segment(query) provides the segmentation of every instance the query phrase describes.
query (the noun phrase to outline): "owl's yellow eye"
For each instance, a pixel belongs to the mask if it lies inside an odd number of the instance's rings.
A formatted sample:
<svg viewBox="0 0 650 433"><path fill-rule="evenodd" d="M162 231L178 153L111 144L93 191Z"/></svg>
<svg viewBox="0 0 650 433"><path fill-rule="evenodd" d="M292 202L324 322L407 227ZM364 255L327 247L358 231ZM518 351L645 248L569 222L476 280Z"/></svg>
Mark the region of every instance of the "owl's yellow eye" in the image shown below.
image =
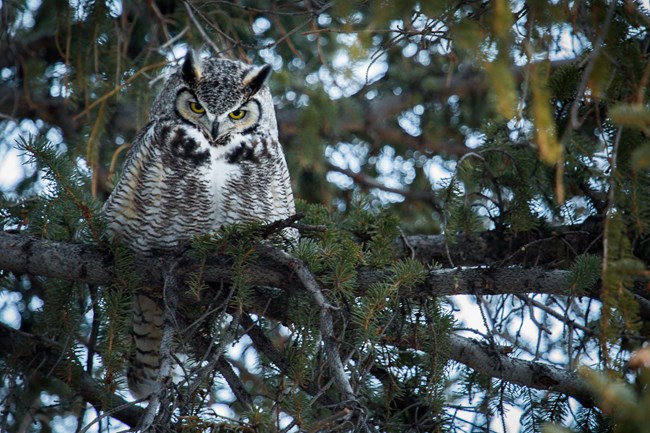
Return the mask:
<svg viewBox="0 0 650 433"><path fill-rule="evenodd" d="M191 101L190 103L189 101L189 106L192 112L196 113L197 114L204 114L205 112L205 108L204 108L199 104L195 102Z"/></svg>
<svg viewBox="0 0 650 433"><path fill-rule="evenodd" d="M238 120L242 119L246 116L247 112L248 111L242 110L236 110L230 113L229 112L229 117L234 120Z"/></svg>

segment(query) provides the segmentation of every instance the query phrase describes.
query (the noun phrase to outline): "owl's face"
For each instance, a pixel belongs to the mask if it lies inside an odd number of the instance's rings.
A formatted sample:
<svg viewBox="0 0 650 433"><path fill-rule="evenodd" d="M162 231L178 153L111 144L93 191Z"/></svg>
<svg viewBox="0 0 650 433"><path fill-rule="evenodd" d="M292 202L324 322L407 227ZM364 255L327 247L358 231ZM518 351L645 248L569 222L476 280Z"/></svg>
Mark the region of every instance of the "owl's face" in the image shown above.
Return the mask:
<svg viewBox="0 0 650 433"><path fill-rule="evenodd" d="M259 131L277 131L277 127L270 92L264 84L272 68L268 65L257 67L226 59L207 59L197 62L189 51L181 69L170 79L159 98L169 102L170 92L175 92L173 104L154 104L154 115L164 113L156 113L166 107L165 111L172 107L176 116L200 130L209 142L214 145L226 145L236 136L254 134Z"/></svg>

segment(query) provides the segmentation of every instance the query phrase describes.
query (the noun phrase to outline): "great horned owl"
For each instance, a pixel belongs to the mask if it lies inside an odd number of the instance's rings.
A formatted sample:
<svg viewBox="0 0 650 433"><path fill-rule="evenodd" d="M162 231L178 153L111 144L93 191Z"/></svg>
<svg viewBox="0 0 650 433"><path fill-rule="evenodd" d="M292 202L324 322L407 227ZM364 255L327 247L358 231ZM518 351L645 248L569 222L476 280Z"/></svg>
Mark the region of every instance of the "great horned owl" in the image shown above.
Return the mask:
<svg viewBox="0 0 650 433"><path fill-rule="evenodd" d="M294 202L287 165L278 136L277 124L271 94L265 82L271 70L270 66L255 67L236 61L214 58L198 60L189 51L181 67L167 79L151 110L151 120L137 135L127 156L120 179L104 206L104 212L108 222L107 237L122 241L136 254L146 256L175 254L194 236L216 231L224 224L260 220L268 222L286 218L295 213ZM160 365L159 349L164 313L155 301L143 295L135 295L133 306L133 338L135 349L128 371L128 383L133 394L139 398L145 397L156 389L156 381Z"/></svg>

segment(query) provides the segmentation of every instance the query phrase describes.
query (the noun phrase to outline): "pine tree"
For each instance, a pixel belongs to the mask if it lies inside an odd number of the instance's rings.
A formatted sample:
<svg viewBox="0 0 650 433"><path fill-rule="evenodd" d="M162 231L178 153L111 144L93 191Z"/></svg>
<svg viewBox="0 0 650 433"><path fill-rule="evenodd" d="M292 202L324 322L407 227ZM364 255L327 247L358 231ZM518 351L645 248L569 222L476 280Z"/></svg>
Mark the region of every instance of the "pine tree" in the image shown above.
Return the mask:
<svg viewBox="0 0 650 433"><path fill-rule="evenodd" d="M118 431L142 428L142 419L156 418L155 431L327 432L334 431L419 432L468 431L643 431L647 428L649 296L650 162L648 91L650 13L640 1L490 1L282 2L271 0L224 2L17 1L2 2L0 53L0 431ZM297 216L276 224L237 224L195 239L172 273L154 259L141 268L123 246L106 242L101 206L111 191L133 136L147 122L150 106L165 73L178 66L188 46L203 55L219 55L274 67L270 84L299 207ZM131 296L144 283L162 287L165 276L178 299L175 316L179 369L156 413L129 397L126 384ZM285 244L276 233L289 225L301 233L296 245Z"/></svg>

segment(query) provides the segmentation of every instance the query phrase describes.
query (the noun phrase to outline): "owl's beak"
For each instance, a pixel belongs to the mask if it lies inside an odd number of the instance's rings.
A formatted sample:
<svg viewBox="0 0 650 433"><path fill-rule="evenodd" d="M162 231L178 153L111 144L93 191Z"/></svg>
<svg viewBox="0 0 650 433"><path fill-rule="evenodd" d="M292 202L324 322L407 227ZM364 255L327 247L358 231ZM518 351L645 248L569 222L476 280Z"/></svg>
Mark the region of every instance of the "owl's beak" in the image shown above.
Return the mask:
<svg viewBox="0 0 650 433"><path fill-rule="evenodd" d="M219 134L219 123L216 119L212 124L212 129L211 131L212 139L215 140L218 138Z"/></svg>

